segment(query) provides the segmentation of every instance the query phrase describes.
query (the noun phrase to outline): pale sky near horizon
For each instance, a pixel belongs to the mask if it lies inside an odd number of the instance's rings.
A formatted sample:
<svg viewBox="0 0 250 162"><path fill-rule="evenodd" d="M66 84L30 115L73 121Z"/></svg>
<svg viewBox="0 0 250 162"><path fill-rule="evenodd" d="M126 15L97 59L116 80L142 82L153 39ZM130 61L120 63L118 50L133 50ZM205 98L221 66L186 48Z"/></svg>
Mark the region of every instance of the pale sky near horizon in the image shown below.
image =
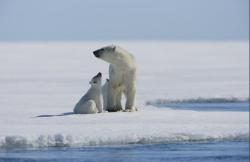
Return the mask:
<svg viewBox="0 0 250 162"><path fill-rule="evenodd" d="M21 0L0 0L0 41L70 41L93 40L249 40L249 0Z"/></svg>

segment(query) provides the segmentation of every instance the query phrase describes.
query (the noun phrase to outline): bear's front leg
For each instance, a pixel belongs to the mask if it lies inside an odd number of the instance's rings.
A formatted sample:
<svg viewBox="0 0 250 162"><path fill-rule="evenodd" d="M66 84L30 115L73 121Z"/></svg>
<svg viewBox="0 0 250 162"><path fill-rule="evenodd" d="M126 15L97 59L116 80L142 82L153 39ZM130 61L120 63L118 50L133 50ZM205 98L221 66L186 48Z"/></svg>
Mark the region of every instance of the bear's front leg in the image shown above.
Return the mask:
<svg viewBox="0 0 250 162"><path fill-rule="evenodd" d="M121 110L121 106L120 108L116 106L117 95L118 93L117 88L114 87L116 86L112 86L111 83L108 89L108 102L107 111L112 112L116 112Z"/></svg>
<svg viewBox="0 0 250 162"><path fill-rule="evenodd" d="M122 110L122 106L121 102L122 98L122 91L120 90L118 90L116 96L115 95L116 99L115 106L118 111L121 111Z"/></svg>
<svg viewBox="0 0 250 162"><path fill-rule="evenodd" d="M125 107L125 111L136 111L135 107L134 106L135 102L135 98L136 90L135 86L131 86L133 87L129 87L126 92L126 98L127 98Z"/></svg>

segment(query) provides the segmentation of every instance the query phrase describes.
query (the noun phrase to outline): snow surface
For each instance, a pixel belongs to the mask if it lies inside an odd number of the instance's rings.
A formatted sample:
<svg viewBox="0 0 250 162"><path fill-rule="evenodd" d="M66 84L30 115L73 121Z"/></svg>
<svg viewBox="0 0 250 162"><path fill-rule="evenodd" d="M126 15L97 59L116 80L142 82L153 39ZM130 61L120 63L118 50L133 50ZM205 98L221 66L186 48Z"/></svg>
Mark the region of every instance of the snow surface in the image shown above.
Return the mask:
<svg viewBox="0 0 250 162"><path fill-rule="evenodd" d="M133 42L120 42L116 43L133 53L137 60L139 70L138 75L137 106L141 111L131 113L125 112L84 115L75 115L70 113L76 103L89 87L89 79L98 72L104 73L104 78L108 76L108 65L104 62L95 58L91 51L114 42L38 43L0 43L0 147L36 147L59 146L81 146L138 143L165 142L206 140L241 139L249 138L249 112L201 112L186 110L159 109L154 107L145 105L146 101L157 99L189 99L201 97L206 98L222 97L227 98L249 98L249 63L249 47L248 42L145 42Z"/></svg>

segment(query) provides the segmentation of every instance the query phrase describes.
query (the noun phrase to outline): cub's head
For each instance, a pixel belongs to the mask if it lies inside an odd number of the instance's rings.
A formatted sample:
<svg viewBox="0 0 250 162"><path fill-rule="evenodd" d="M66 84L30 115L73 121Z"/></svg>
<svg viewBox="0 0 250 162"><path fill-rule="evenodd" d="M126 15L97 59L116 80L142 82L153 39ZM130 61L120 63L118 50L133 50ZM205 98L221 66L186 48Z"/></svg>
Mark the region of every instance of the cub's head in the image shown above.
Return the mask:
<svg viewBox="0 0 250 162"><path fill-rule="evenodd" d="M93 53L95 56L96 57L105 61L112 64L115 64L120 65L118 64L122 62L123 60L124 62L124 53L120 47L112 45L108 46L107 46L94 51Z"/></svg>
<svg viewBox="0 0 250 162"><path fill-rule="evenodd" d="M89 83L93 86L101 86L102 82L102 75L100 71L98 74L93 77Z"/></svg>

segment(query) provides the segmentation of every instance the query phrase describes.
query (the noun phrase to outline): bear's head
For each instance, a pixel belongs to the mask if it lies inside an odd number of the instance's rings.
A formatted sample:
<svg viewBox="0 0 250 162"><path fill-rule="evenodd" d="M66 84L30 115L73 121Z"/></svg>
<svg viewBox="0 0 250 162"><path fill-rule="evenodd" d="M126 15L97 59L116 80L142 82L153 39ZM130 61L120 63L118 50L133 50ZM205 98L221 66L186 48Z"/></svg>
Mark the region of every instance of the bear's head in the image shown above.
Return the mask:
<svg viewBox="0 0 250 162"><path fill-rule="evenodd" d="M94 51L93 53L95 56L96 57L103 60L107 62L115 65L119 65L121 63L125 60L124 57L125 57L124 54L125 53L123 49L117 46L111 45L109 46L107 46Z"/></svg>
<svg viewBox="0 0 250 162"><path fill-rule="evenodd" d="M101 86L102 82L102 75L100 71L96 76L93 77L89 83L93 86Z"/></svg>

